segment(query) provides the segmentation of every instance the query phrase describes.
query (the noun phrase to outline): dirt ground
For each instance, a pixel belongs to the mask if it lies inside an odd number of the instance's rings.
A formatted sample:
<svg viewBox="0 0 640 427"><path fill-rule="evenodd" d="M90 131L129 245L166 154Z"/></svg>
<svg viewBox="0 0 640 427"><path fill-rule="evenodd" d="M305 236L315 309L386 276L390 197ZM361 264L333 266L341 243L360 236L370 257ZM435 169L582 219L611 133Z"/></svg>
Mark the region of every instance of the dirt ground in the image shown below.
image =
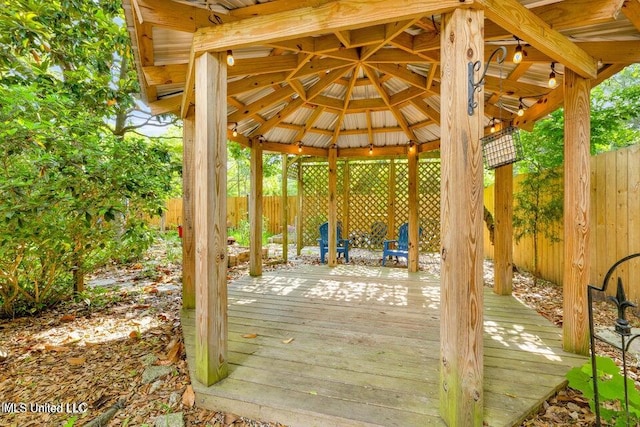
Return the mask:
<svg viewBox="0 0 640 427"><path fill-rule="evenodd" d="M281 424L271 424L196 408L185 359L179 313L181 307L180 284L181 270L175 244L160 243L142 262L127 266L113 266L88 279L91 286L79 301L63 303L36 316L0 321L0 348L6 351L0 355L0 426L84 425L137 426L260 426L279 427ZM589 409L587 400L577 392L565 389L547 401L540 411L525 421L521 426L593 426L594 416ZM562 321L562 289L552 284L539 281L534 285L531 275L516 273L514 277L514 295L560 326ZM265 270L280 268L293 268L300 263L318 263L318 257L311 250L284 265L267 263ZM379 256L363 251L349 251L354 264L380 265ZM421 269L439 272L439 260L432 256L421 257ZM247 263L229 269L229 281L248 273ZM492 264L485 261L485 286L492 286ZM603 346L598 352L616 356L615 352ZM637 380L637 370L634 365L631 374ZM277 246L272 245L271 253L277 255ZM612 321L611 314L602 321Z"/></svg>

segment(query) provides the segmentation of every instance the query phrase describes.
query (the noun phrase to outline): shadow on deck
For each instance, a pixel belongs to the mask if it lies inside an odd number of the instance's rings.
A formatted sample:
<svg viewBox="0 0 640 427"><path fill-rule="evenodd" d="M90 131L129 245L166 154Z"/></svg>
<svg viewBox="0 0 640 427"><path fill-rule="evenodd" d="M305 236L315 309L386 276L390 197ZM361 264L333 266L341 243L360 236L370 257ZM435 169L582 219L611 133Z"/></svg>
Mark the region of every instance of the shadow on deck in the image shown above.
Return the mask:
<svg viewBox="0 0 640 427"><path fill-rule="evenodd" d="M425 272L412 273L399 269L341 265L332 269L322 266L305 266L289 271L275 271L258 278L245 277L229 284L229 377L210 387L201 386L194 377L194 310L184 311L182 322L197 406L291 426L444 426L439 416L439 280ZM516 426L565 383L565 374L570 368L583 364L587 358L564 352L561 347L561 331L544 318L511 297L497 296L486 288L484 301L485 349L484 360L485 426ZM256 338L242 338L246 334L257 334Z"/></svg>

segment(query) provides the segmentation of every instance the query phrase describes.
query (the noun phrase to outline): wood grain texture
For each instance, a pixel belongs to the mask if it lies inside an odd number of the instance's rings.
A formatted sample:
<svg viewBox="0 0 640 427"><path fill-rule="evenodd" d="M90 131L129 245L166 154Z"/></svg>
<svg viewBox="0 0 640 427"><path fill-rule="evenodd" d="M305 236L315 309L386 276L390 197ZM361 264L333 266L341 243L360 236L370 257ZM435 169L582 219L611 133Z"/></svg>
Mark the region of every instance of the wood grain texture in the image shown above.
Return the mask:
<svg viewBox="0 0 640 427"><path fill-rule="evenodd" d="M389 165L389 174L388 197L387 229L387 234L385 238L390 240L395 238L396 228L396 221L395 217L396 209L396 163L392 158Z"/></svg>
<svg viewBox="0 0 640 427"><path fill-rule="evenodd" d="M196 254L195 260L196 314L196 380L205 385L210 385L226 377L228 373L227 352L227 287L226 278L227 264L226 191L227 186L226 177L227 152L226 141L226 63L222 54L204 54L195 61L196 110L195 115L195 139L194 150L195 162L194 185L194 221Z"/></svg>
<svg viewBox="0 0 640 427"><path fill-rule="evenodd" d="M444 426L438 414L439 286L438 279L425 272L411 273L406 270L340 265L334 268L322 266L302 266L296 270L267 272L259 278L244 277L229 286L229 334L230 376L223 382L207 388L195 383L196 401L199 406L292 426L329 425L352 426ZM485 380L484 385L485 405L483 417L486 426L515 426L565 382L564 376L570 368L584 364L584 357L562 352L561 330L511 297L497 296L486 287L484 303ZM193 370L193 311L184 311L182 319L189 367ZM242 338L246 333L257 333L256 339Z"/></svg>
<svg viewBox="0 0 640 427"><path fill-rule="evenodd" d="M337 192L337 148L334 147L329 149L328 158L328 230L328 265L333 267L337 265Z"/></svg>
<svg viewBox="0 0 640 427"><path fill-rule="evenodd" d="M182 298L183 308L188 309L195 309L195 241L194 218L194 169L195 165L194 156L195 118L193 114L186 117L183 121L183 162L182 177L183 181L182 214Z"/></svg>
<svg viewBox="0 0 640 427"><path fill-rule="evenodd" d="M417 272L419 267L418 263L419 251L419 213L418 184L419 177L418 172L418 151L415 149L408 152L408 226L408 233L409 237L408 248L408 268L410 272Z"/></svg>
<svg viewBox="0 0 640 427"><path fill-rule="evenodd" d="M441 193L442 270L441 289L441 357L439 361L441 370L440 403L441 414L449 425L481 426L483 409L483 344L482 340L483 262L483 173L480 137L482 133L483 101L479 102L474 115L470 117L467 112L467 62L484 61L482 29L484 18L482 11L457 10L444 16L441 43L442 104L441 109L441 148L442 170ZM476 96L482 101L484 94L482 89Z"/></svg>
<svg viewBox="0 0 640 427"><path fill-rule="evenodd" d="M251 180L249 200L250 244L250 276L260 276L262 273L262 242L263 220L263 144L254 139L251 146L250 165L250 176Z"/></svg>
<svg viewBox="0 0 640 427"><path fill-rule="evenodd" d="M589 350L588 323L586 293L589 282L590 262L590 167L590 81L579 76L571 70L567 70L565 76L565 106L564 199L564 256L565 264L563 286L563 337L565 350L581 354L587 354Z"/></svg>
<svg viewBox="0 0 640 427"><path fill-rule="evenodd" d="M494 292L499 295L510 295L512 291L513 267L513 164L500 167L495 170L495 224L494 275Z"/></svg>
<svg viewBox="0 0 640 427"><path fill-rule="evenodd" d="M354 0L339 0L316 7L304 7L246 19L240 22L224 24L209 28L199 29L193 38L198 52L211 51L220 51L233 48L239 48L300 38L321 32L326 33L353 29L396 21L443 13L457 7L474 4L471 0L462 1L456 0L416 0L409 2L398 0L372 0L365 2Z"/></svg>
<svg viewBox="0 0 640 427"><path fill-rule="evenodd" d="M636 28L640 31L640 0L625 0L622 10L623 14L629 19Z"/></svg>

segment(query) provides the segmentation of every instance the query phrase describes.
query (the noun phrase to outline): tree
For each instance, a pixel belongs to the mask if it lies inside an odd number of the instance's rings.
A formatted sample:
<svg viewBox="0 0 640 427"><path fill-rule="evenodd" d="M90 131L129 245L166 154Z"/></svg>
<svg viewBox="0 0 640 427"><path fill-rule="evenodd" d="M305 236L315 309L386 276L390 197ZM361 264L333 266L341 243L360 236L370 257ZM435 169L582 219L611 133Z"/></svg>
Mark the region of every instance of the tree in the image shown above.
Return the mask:
<svg viewBox="0 0 640 427"><path fill-rule="evenodd" d="M163 142L153 142L125 135L135 130L122 115L134 107L135 76L126 66L129 56L128 37L122 23L120 3L112 0L87 2L74 0L43 2L17 0L3 3L0 12L0 137L4 149L0 153L0 284L0 314L12 315L15 309L34 310L67 294L73 282L78 292L82 290L84 273L112 259L124 259L139 255L151 242L151 236L144 223L143 216L160 213L176 168L168 148Z"/></svg>

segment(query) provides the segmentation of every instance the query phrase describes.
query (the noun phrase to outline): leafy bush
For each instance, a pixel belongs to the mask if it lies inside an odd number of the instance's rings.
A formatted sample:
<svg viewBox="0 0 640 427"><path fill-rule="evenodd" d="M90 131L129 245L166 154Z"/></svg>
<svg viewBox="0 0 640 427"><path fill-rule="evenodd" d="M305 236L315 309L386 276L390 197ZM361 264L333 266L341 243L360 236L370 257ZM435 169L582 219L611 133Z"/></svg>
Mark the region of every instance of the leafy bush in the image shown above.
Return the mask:
<svg viewBox="0 0 640 427"><path fill-rule="evenodd" d="M634 425L640 425L640 394L631 379L626 379L628 389L630 422L628 425L624 405L625 400L624 391L624 377L620 374L620 369L611 358L597 356L596 361L598 377L598 394L601 407L600 411L602 419L611 425L619 426ZM595 401L594 384L592 376L592 366L590 362L580 367L574 368L566 374L571 388L581 391L585 397L589 399L591 410L595 412Z"/></svg>

